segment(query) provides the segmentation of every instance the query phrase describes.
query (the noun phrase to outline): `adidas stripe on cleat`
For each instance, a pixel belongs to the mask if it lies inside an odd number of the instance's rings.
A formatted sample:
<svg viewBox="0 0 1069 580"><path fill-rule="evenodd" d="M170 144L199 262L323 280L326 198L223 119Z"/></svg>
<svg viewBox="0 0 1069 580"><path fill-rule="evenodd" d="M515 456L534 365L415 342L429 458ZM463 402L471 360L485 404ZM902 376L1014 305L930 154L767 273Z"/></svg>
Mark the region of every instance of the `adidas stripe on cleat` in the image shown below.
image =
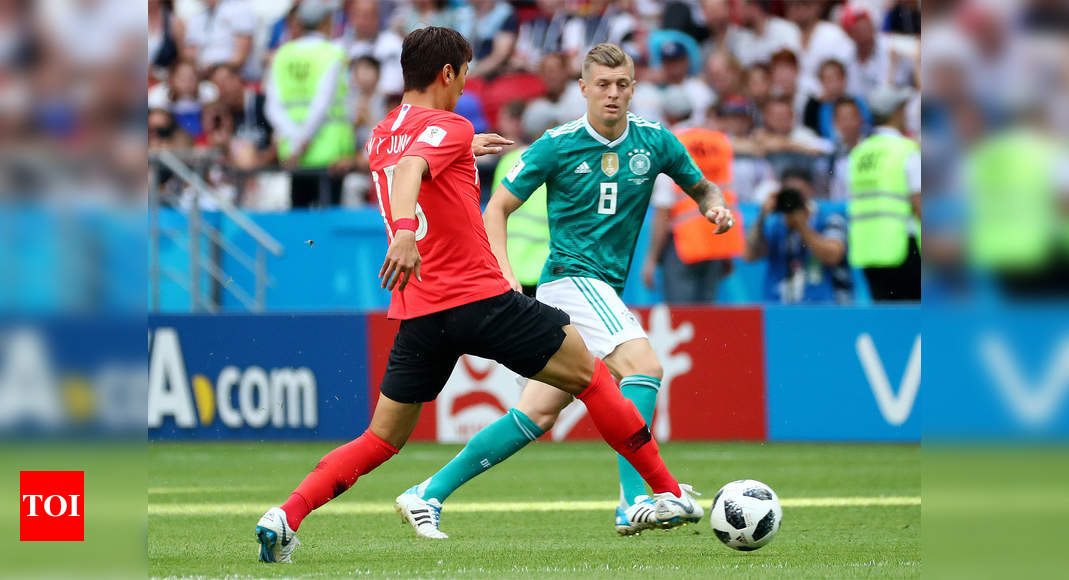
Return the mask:
<svg viewBox="0 0 1069 580"><path fill-rule="evenodd" d="M435 499L423 500L417 492L417 488L414 486L396 498L395 509L402 521L411 525L418 536L433 539L448 539L447 535L439 530L441 504Z"/></svg>
<svg viewBox="0 0 1069 580"><path fill-rule="evenodd" d="M647 498L629 506L626 510L620 507L616 508L615 528L618 534L625 536L637 534L644 530L654 528L660 524L656 516L655 504L651 499Z"/></svg>

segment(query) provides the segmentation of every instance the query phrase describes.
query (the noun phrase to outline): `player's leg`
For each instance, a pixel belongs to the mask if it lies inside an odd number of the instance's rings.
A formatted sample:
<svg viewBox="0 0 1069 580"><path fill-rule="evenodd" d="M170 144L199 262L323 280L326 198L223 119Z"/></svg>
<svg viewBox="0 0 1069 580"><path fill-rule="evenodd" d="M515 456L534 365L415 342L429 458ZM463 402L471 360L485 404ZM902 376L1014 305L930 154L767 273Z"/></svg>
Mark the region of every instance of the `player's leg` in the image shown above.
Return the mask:
<svg viewBox="0 0 1069 580"><path fill-rule="evenodd" d="M605 362L614 373L621 377L620 384L621 393L633 402L648 425L652 425L662 374L661 366L647 338L636 338L620 344L605 358ZM621 494L621 511L625 511L633 505L649 498L644 481L638 473L623 456L618 456Z"/></svg>
<svg viewBox="0 0 1069 580"><path fill-rule="evenodd" d="M422 403L399 403L381 395L369 428L359 437L327 453L297 487L283 505L271 509L258 521L255 532L259 547L259 560L265 562L289 562L299 542L296 537L296 532L304 518L311 512L350 488L360 475L368 473L396 454L408 439L418 420Z"/></svg>
<svg viewBox="0 0 1069 580"><path fill-rule="evenodd" d="M659 454L659 450L646 423L634 405L622 395L605 363L589 353L575 329L570 326L565 327L566 337L558 351L534 378L557 387L572 394L586 405L588 413L605 441L634 467L655 493L655 517L662 522L674 522L686 517L700 517L703 511L690 494L693 490L688 486L681 486L668 470Z"/></svg>
<svg viewBox="0 0 1069 580"><path fill-rule="evenodd" d="M423 403L434 399L444 385L459 355L441 334L439 321L432 315L402 322L390 354L386 372L380 387L381 393L368 428L360 437L327 453L297 487L283 505L269 510L258 523L256 529L260 560L265 562L288 561L297 544L295 534L304 518L312 511L349 489L361 475L369 473L398 452L414 430Z"/></svg>
<svg viewBox="0 0 1069 580"><path fill-rule="evenodd" d="M471 479L503 461L542 435L551 427L562 409L572 401L572 397L558 389L535 381L528 381L516 406L496 421L488 425L473 436L457 456L424 482L407 490L404 494L415 494L425 501L435 500L440 503L445 501L454 491Z"/></svg>

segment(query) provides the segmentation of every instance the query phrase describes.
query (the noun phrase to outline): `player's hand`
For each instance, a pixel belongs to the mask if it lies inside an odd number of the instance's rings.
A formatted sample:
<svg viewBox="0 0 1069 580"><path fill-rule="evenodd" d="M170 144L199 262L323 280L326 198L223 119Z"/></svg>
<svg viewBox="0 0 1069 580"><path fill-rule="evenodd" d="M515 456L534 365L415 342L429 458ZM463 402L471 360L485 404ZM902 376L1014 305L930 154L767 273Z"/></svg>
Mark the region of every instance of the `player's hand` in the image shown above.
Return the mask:
<svg viewBox="0 0 1069 580"><path fill-rule="evenodd" d="M734 219L729 209L722 206L708 208L704 214L708 221L717 225L716 234L721 234L727 232L734 224Z"/></svg>
<svg viewBox="0 0 1069 580"><path fill-rule="evenodd" d="M647 288L652 290L655 286L655 282L656 262L652 260L646 260L643 265L641 273L642 279L644 284Z"/></svg>
<svg viewBox="0 0 1069 580"><path fill-rule="evenodd" d="M512 145L514 142L495 133L474 135L472 142L472 151L475 156L480 156L488 154L499 153L503 150L503 146Z"/></svg>
<svg viewBox="0 0 1069 580"><path fill-rule="evenodd" d="M509 272L510 273L503 273L506 280L509 284L512 290L522 293L522 286L516 277L513 273Z"/></svg>
<svg viewBox="0 0 1069 580"><path fill-rule="evenodd" d="M398 230L387 251L383 266L380 270L381 287L391 291L396 286L400 292L405 289L410 277L414 273L417 279L421 282L421 273L420 269L421 259L417 246L414 232L407 230Z"/></svg>

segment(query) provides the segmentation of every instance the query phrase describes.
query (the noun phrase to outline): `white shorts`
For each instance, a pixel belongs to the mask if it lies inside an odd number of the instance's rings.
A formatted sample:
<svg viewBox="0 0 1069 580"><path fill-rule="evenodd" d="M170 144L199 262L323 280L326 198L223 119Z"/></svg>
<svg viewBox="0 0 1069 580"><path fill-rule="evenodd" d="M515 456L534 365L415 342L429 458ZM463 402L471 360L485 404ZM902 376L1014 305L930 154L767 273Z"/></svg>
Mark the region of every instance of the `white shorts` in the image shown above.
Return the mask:
<svg viewBox="0 0 1069 580"><path fill-rule="evenodd" d="M589 349L596 357L603 358L612 353L618 345L631 340L648 337L635 315L625 306L611 286L600 280L583 277L567 277L539 285L535 297L543 303L560 309L567 313Z"/></svg>

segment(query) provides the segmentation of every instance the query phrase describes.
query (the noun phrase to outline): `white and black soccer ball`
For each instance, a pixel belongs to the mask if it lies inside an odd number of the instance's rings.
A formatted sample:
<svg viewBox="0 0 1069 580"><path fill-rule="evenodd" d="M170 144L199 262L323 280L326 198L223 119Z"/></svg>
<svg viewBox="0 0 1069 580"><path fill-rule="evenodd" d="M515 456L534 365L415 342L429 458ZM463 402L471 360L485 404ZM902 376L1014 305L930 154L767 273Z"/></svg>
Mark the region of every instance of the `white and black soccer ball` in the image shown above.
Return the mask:
<svg viewBox="0 0 1069 580"><path fill-rule="evenodd" d="M716 493L710 513L710 524L716 536L726 545L736 550L747 551L755 550L768 543L780 528L782 517L782 509L777 495L770 487L759 481L748 479L729 482Z"/></svg>

